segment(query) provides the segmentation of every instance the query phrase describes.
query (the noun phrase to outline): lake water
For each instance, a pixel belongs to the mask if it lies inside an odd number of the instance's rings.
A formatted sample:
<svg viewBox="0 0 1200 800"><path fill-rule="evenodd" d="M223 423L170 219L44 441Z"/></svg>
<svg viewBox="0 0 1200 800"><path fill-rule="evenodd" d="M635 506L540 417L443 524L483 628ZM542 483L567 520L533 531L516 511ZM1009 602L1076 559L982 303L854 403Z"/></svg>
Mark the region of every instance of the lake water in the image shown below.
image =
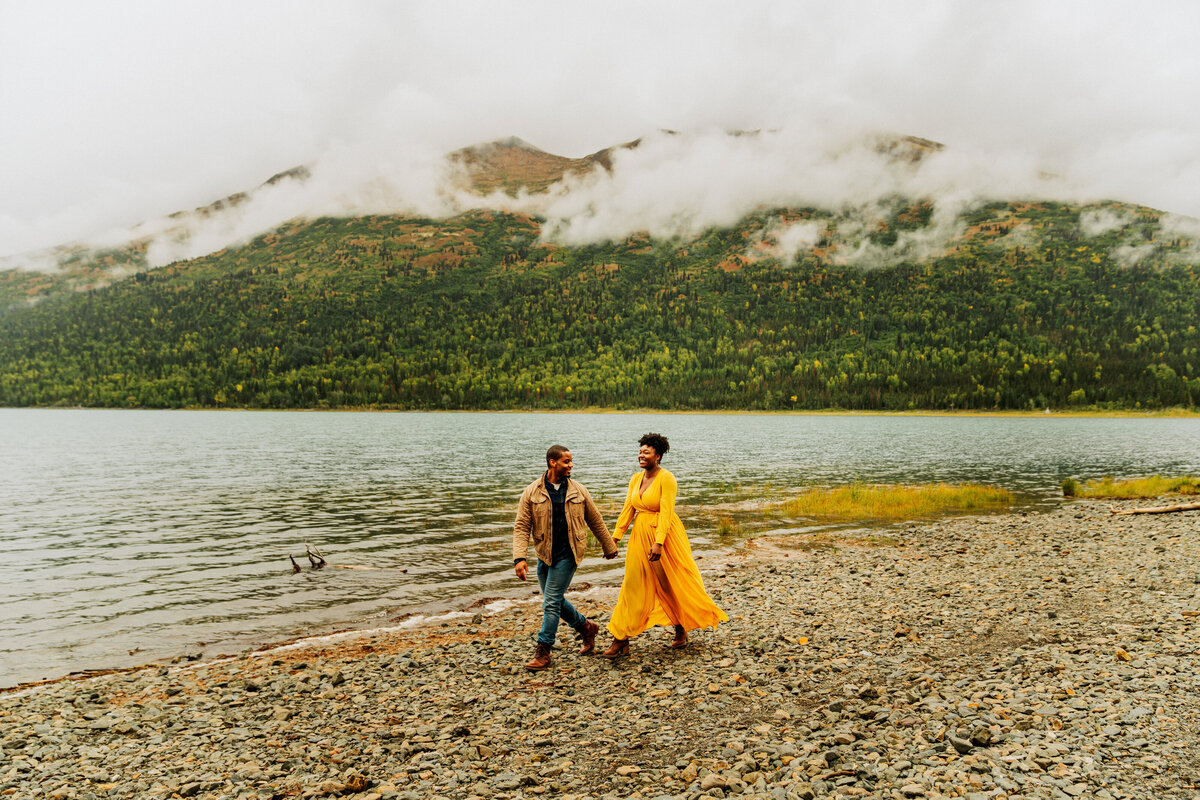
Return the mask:
<svg viewBox="0 0 1200 800"><path fill-rule="evenodd" d="M664 462L679 478L681 513L700 556L736 547L737 541L716 535L717 504L768 495L778 497L803 485L851 482L974 481L1000 485L1041 499L1054 497L1063 478L1200 472L1200 420L817 415L350 413L0 409L0 687L84 669L129 665L180 654L233 652L255 644L351 626L388 624L402 612L458 609L476 595L529 594L511 575L511 527L518 493L544 469L544 449L556 442L572 448L575 474L604 506L610 526L636 461L637 438L651 430L669 435L673 447ZM621 564L591 557L576 581L617 576ZM331 564L369 568L310 570L304 555L306 542L322 550ZM804 527L804 520L748 521L750 531ZM288 555L305 566L293 575Z"/></svg>

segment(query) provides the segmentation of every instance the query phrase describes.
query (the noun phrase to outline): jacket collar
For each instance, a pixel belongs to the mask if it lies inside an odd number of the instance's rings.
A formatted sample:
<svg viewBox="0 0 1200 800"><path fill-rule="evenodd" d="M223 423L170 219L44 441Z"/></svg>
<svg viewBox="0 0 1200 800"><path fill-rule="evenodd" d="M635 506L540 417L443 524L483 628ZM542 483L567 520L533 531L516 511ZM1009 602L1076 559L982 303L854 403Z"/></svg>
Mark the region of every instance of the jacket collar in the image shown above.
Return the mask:
<svg viewBox="0 0 1200 800"><path fill-rule="evenodd" d="M567 478L567 487L565 499L569 500L574 498L578 498L581 494L581 486L574 478ZM533 494L542 496L549 501L549 495L545 488L544 482L547 474L544 472L533 484Z"/></svg>

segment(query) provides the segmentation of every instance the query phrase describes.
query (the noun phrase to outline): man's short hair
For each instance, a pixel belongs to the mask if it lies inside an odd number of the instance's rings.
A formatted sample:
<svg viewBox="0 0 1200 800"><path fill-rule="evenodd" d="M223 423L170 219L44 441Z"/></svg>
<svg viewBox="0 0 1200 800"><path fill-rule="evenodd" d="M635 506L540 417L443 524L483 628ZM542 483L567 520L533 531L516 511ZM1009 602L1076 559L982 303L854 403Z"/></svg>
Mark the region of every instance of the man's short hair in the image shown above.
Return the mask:
<svg viewBox="0 0 1200 800"><path fill-rule="evenodd" d="M562 445L554 444L547 450L546 457L547 465L549 465L551 461L559 460L564 454L569 452L569 449Z"/></svg>

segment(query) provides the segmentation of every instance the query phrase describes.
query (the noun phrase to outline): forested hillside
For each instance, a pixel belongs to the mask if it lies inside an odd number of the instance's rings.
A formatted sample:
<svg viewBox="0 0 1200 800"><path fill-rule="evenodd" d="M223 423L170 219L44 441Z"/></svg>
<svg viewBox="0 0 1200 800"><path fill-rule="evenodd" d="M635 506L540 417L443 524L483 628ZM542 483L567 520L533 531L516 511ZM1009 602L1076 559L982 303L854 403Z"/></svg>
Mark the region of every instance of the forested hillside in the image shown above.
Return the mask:
<svg viewBox="0 0 1200 800"><path fill-rule="evenodd" d="M242 247L135 275L97 290L59 292L35 303L17 302L11 290L0 310L0 405L49 406L469 409L606 407L696 409L1019 409L1078 406L1113 408L1193 406L1200 397L1200 298L1195 267L1149 209L1112 206L1126 221L1103 233L1082 234L1079 207L1046 203L986 206L964 219L954 239L933 253L875 266L843 266L845 218L811 209L774 209L691 241L634 239L575 248L542 243L538 219L479 210L450 220L374 217L297 222ZM897 203L892 215L872 228L865 241L883 248L930 223L927 205ZM771 231L805 221L818 225L820 240L797 255L780 255ZM1142 244L1135 264L1115 260L1131 237Z"/></svg>

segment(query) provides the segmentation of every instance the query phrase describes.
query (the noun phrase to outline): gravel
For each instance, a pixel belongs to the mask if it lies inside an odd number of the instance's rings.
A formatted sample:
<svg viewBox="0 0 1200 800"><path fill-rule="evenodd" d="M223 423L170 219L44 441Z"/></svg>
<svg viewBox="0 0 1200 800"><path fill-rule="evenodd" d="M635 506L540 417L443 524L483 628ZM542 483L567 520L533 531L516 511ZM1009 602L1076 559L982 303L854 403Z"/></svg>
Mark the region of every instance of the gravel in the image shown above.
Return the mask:
<svg viewBox="0 0 1200 800"><path fill-rule="evenodd" d="M709 591L732 618L716 632L695 632L687 650L669 650L670 630L654 630L633 640L630 656L614 663L576 655L572 636L562 636L549 671L525 672L541 613L534 603L427 628L393 631L168 668L160 666L27 687L0 694L0 798L365 798L771 798L1169 798L1200 797L1200 548L1200 514L1113 517L1105 504L1078 500L1048 512L953 519L814 537L760 537L724 563L701 562ZM600 587L571 597L586 614L603 619L615 600L615 587Z"/></svg>

